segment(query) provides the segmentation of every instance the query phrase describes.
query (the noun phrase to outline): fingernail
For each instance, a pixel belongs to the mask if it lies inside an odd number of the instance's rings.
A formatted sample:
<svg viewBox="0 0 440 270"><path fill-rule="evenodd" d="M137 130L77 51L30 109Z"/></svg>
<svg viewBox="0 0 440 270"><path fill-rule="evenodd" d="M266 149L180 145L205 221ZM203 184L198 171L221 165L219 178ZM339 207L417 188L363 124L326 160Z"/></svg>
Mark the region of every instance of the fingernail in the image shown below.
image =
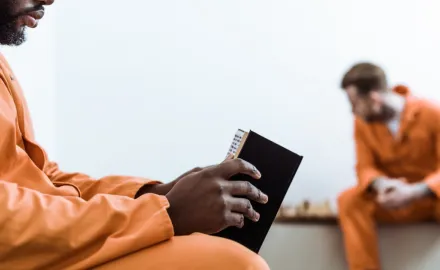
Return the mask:
<svg viewBox="0 0 440 270"><path fill-rule="evenodd" d="M262 199L263 203L267 203L268 201L268 196L266 194L262 194Z"/></svg>
<svg viewBox="0 0 440 270"><path fill-rule="evenodd" d="M260 217L260 214L256 212L254 219L255 222L259 221Z"/></svg>
<svg viewBox="0 0 440 270"><path fill-rule="evenodd" d="M253 167L253 171L258 178L261 178L261 174L257 169L256 167Z"/></svg>

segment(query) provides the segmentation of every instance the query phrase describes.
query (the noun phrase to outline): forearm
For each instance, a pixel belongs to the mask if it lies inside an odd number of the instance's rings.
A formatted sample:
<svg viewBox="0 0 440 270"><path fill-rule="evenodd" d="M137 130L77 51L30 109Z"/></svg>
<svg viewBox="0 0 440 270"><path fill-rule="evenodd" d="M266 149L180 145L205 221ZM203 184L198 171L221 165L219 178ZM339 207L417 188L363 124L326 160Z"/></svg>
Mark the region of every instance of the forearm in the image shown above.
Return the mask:
<svg viewBox="0 0 440 270"><path fill-rule="evenodd" d="M421 183L425 184L431 191L436 197L440 197L440 170L438 170L434 172L426 177Z"/></svg>
<svg viewBox="0 0 440 270"><path fill-rule="evenodd" d="M370 192L376 188L376 185L381 183L383 179L386 179L383 172L379 171L378 169L371 165L367 166L358 164L356 170L358 180L358 184L361 190L366 191L370 191Z"/></svg>
<svg viewBox="0 0 440 270"><path fill-rule="evenodd" d="M157 181L139 177L123 176L117 176L113 175L104 177L99 179L95 179L85 174L79 173L68 173L61 171L56 163L52 162L48 162L44 170L45 173L54 184L60 185L67 184L75 186L81 193L81 197L86 200L89 200L97 194L109 194L125 196L132 198L134 198L141 188L145 186L155 186L161 183Z"/></svg>

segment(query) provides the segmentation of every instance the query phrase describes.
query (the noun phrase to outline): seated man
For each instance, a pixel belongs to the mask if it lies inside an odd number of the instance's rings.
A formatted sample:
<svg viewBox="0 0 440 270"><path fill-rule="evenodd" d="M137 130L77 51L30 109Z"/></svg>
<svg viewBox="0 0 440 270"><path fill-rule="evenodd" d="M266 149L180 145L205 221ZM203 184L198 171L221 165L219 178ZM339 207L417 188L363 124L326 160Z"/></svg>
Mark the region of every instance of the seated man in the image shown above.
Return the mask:
<svg viewBox="0 0 440 270"><path fill-rule="evenodd" d="M44 150L35 142L29 113L19 83L4 58L0 55L0 269L193 269L268 269L267 264L256 254L235 242L209 235L230 226L243 227L244 217L258 222L259 214L253 210L249 200L265 204L269 198L248 182L228 181L231 176L242 172L257 179L261 176L255 167L242 160L228 160L218 165L191 170L169 184L162 184L156 181L132 177L112 176L97 180L83 174L61 172L57 165L49 160ZM24 27L35 27L44 14L44 6L52 4L54 0L3 0L0 4L0 43L4 45L20 45L24 40ZM38 69L38 64L29 59L29 64Z"/></svg>
<svg viewBox="0 0 440 270"><path fill-rule="evenodd" d="M349 267L354 270L374 270L381 269L379 258L376 223L397 223L418 222L439 219L439 213L435 210L439 202L437 198L440 193L440 107L428 101L412 96L406 87L400 86L389 89L384 71L379 67L370 63L361 63L354 66L345 74L341 85L347 94L355 116L354 130L357 158L356 170L358 179L358 185L342 193L339 198L339 216L344 238Z"/></svg>

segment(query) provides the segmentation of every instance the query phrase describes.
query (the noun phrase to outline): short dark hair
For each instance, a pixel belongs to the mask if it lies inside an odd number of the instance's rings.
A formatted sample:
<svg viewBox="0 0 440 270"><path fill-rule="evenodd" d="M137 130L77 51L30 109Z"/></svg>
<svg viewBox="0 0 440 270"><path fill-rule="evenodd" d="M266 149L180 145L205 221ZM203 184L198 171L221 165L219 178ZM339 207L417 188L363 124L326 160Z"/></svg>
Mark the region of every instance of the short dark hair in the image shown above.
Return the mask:
<svg viewBox="0 0 440 270"><path fill-rule="evenodd" d="M387 89L387 81L385 73L383 69L376 65L371 63L365 62L361 62L363 63L358 63L353 66L347 71L343 77L341 84L341 88L345 89L350 86L355 86L359 94L363 94L364 95L368 94L372 91L383 91Z"/></svg>

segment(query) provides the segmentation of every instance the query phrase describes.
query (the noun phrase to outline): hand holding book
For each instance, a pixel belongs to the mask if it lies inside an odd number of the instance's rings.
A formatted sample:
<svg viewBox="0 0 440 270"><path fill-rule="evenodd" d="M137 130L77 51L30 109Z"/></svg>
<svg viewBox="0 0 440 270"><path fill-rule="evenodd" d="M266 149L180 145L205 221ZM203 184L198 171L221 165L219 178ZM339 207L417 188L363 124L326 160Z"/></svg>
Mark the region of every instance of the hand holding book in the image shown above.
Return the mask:
<svg viewBox="0 0 440 270"><path fill-rule="evenodd" d="M208 167L196 172L187 175L180 179L166 196L170 204L168 211L170 217L173 224L176 235L186 235L195 232L199 232L209 234L215 233L232 226L240 228L244 225L244 219L247 218L255 222L259 220L259 214L254 210L250 201L262 204L267 203L268 197L248 181L228 181L233 175L248 175L254 179L258 179L262 176L257 169L251 164L240 159L229 159L218 165Z"/></svg>
<svg viewBox="0 0 440 270"><path fill-rule="evenodd" d="M258 253L273 222L291 183L302 161L302 156L291 151L274 142L267 139L252 131L246 132L240 129L235 134L227 155L233 155L233 158L237 158L245 160L256 166L262 173L262 177L257 181L253 182L249 176L241 174L235 175L228 179L232 182L247 180L252 182L255 186L270 197L270 201L266 204L260 204L250 201L253 209L261 215L258 223L244 219L244 226L240 229L234 227L230 227L215 234L217 236L223 237L237 242Z"/></svg>

